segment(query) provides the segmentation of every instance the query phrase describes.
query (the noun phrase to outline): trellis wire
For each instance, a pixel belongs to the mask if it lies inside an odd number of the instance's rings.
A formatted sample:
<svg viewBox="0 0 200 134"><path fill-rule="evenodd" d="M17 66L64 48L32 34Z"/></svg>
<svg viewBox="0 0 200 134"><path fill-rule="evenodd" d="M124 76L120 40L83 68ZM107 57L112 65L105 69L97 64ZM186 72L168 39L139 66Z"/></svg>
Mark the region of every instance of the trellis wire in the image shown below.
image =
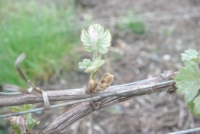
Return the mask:
<svg viewBox="0 0 200 134"><path fill-rule="evenodd" d="M196 132L200 131L200 128L194 128L192 129L191 129L180 131L168 133L169 134L187 134Z"/></svg>

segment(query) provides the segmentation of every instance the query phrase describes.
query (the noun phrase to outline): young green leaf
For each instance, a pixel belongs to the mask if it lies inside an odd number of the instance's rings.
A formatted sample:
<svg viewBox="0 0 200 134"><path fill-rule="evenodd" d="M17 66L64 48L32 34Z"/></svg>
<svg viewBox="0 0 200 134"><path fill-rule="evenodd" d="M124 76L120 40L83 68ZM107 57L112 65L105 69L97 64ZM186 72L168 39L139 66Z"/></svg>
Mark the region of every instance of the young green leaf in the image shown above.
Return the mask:
<svg viewBox="0 0 200 134"><path fill-rule="evenodd" d="M22 112L23 110L23 108L21 107L13 107L11 108L12 112Z"/></svg>
<svg viewBox="0 0 200 134"><path fill-rule="evenodd" d="M81 36L81 40L85 46L85 50L89 52L94 52L96 50L99 52L97 53L104 54L108 52L108 49L107 49L111 44L111 35L109 30L106 30L104 33L104 29L101 25L97 24L93 24L95 25L91 25L88 29L88 32L87 32L84 30L82 30Z"/></svg>
<svg viewBox="0 0 200 134"><path fill-rule="evenodd" d="M98 44L98 50L100 54L104 54L108 52L107 46L108 48L111 44L111 35L109 30L108 29L105 31L106 32L101 35L100 36L98 42L97 46Z"/></svg>
<svg viewBox="0 0 200 134"><path fill-rule="evenodd" d="M24 122L24 118L21 116L13 116L8 118L7 119L7 120L10 124L11 125L13 130L15 134L23 134L27 131L26 130Z"/></svg>
<svg viewBox="0 0 200 134"><path fill-rule="evenodd" d="M26 104L23 106L23 110L26 111L30 110L34 108L32 104Z"/></svg>
<svg viewBox="0 0 200 134"><path fill-rule="evenodd" d="M34 119L32 117L30 113L25 114L22 118L22 116L17 116L11 117L7 119L10 123L12 127L16 134L21 134L25 133L23 131L24 130L26 130L31 131L36 124L39 124L39 121L37 121ZM22 107L13 107L11 108L13 112L20 112L29 110L33 109L33 105L31 104L26 104ZM22 127L24 129L22 130Z"/></svg>
<svg viewBox="0 0 200 134"><path fill-rule="evenodd" d="M198 54L199 54L198 51L191 49L189 49L184 52L186 53L181 54L181 57L182 61L189 61L195 58L197 58Z"/></svg>
<svg viewBox="0 0 200 134"><path fill-rule="evenodd" d="M86 68L85 72L96 72L96 71L100 69L98 68L106 62L100 58L102 57L98 56L100 57L98 57L93 61L91 65Z"/></svg>
<svg viewBox="0 0 200 134"><path fill-rule="evenodd" d="M81 37L81 41L82 41L86 51L94 53L93 54L93 58L91 62L89 59L84 59L82 63L81 61L79 64L79 68L81 69L85 69L85 72L89 72L90 74L90 80L94 80L96 77L96 75L101 65L105 63L105 61L101 59L101 54L104 54L108 52L108 48L111 44L111 35L109 30L104 31L104 29L101 25L97 24L94 24L89 27L87 31L83 30L82 29Z"/></svg>
<svg viewBox="0 0 200 134"><path fill-rule="evenodd" d="M39 122L38 120L38 122L34 119L32 117L30 113L24 115L25 119L25 125L27 130L32 130L35 125L40 123Z"/></svg>
<svg viewBox="0 0 200 134"><path fill-rule="evenodd" d="M91 67L92 62L88 59L83 59L83 62L79 62L79 68L81 69L85 69L89 67L90 65Z"/></svg>
<svg viewBox="0 0 200 134"><path fill-rule="evenodd" d="M200 71L197 65L192 61L185 61L185 64L186 66L180 69L178 74L176 75L175 79L176 85L178 89L177 92L185 95L185 100L187 103L193 100L197 95L199 91L200 79Z"/></svg>
<svg viewBox="0 0 200 134"><path fill-rule="evenodd" d="M26 104L22 107L13 107L11 108L12 112L20 112L29 110L33 109L33 105L31 104Z"/></svg>
<svg viewBox="0 0 200 134"><path fill-rule="evenodd" d="M85 50L89 52L92 52L92 46L89 35L85 30L82 30L81 35L81 40L83 43L84 46L85 44Z"/></svg>
<svg viewBox="0 0 200 134"><path fill-rule="evenodd" d="M191 112L199 117L200 117L200 95L199 91L200 87L200 72L198 64L200 60L199 52L196 51L196 50L188 49L190 50L186 50L184 54L181 54L182 58L183 62L184 60L185 67L180 68L180 69L174 80L175 80L176 84L177 89L178 87L177 93L184 94L185 98L185 100L189 106Z"/></svg>
<svg viewBox="0 0 200 134"><path fill-rule="evenodd" d="M105 63L105 61L101 59L100 55L99 57L97 57L92 63L90 60L86 59L82 60L84 61L79 63L79 68L81 69L85 69L85 72L96 72L99 68L101 65Z"/></svg>
<svg viewBox="0 0 200 134"><path fill-rule="evenodd" d="M195 59L194 57L192 60L193 61L197 63L200 64L200 52Z"/></svg>

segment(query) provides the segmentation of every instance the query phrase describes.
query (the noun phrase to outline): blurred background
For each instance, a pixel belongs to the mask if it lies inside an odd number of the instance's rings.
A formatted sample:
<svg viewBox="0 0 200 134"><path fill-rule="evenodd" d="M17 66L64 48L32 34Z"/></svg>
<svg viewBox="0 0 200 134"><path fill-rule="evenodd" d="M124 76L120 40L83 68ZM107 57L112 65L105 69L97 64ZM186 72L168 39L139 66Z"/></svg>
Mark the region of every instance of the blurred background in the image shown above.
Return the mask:
<svg viewBox="0 0 200 134"><path fill-rule="evenodd" d="M106 63L102 68L99 74L101 77L105 72L109 72L115 76L114 84L122 84L153 77L159 75L164 70L169 70L176 71L183 65L180 59L180 54L189 48L199 50L200 48L200 0L178 0L174 1L160 0L142 0L138 1L134 0L99 0L97 1L91 0L7 0L0 0L0 86L7 83L17 85L25 89L28 88L27 84L22 80L16 71L14 64L15 59L23 52L26 54L26 58L21 65L21 66L28 78L39 86L49 90L85 87L90 76L78 68L78 62L85 58L91 57L91 53L86 53L80 41L80 34L82 29L86 29L91 24L98 23L109 29L112 34L112 46L109 53L104 56ZM190 114L182 96L176 94L170 95L166 93L158 93L150 95L134 98L118 105L113 106L98 112L94 112L94 134L128 134L132 133L137 134L149 134L164 133L198 127L200 124L200 120ZM63 107L58 109L46 111L32 115L41 122L35 129L40 129L48 124L57 116L69 107ZM88 116L70 126L67 130L69 134L87 133L90 122ZM9 133L9 126L4 119L0 119L0 134ZM6 113L11 111L8 108L1 108L0 113Z"/></svg>

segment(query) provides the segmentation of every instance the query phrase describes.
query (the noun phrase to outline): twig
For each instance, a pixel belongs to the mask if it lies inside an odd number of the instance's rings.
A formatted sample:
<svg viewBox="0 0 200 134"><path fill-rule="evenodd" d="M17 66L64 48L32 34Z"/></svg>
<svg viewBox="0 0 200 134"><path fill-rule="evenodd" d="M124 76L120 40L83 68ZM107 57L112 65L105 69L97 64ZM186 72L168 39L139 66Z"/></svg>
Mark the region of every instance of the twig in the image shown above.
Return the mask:
<svg viewBox="0 0 200 134"><path fill-rule="evenodd" d="M150 79L144 80L135 84L133 84L122 86L114 86L109 88L105 91L94 94L93 96L98 98L98 96L105 97L119 95L117 96L123 95L125 96L129 94L129 91L133 93L130 95L134 95L140 94L141 96L141 92L143 92L143 90L139 90L142 89L148 90L146 88L158 88L159 86L163 87L164 86L169 86L175 83L172 81L167 81L174 77L175 73L171 71L168 72L172 73L170 75L166 77L162 76L164 73L157 77L152 78ZM28 104L42 102L43 100L42 95L38 93L29 93L27 94L18 95L10 96L1 96L0 99L0 107L8 106L25 104L30 103ZM73 100L77 100L89 98L92 96L85 94L85 88L81 88L79 89L68 90L64 90L46 91L46 92L50 101L54 101ZM146 92L150 92L151 90L149 89L149 91L144 91L144 92L143 94L147 94ZM159 91L154 91L157 92Z"/></svg>
<svg viewBox="0 0 200 134"><path fill-rule="evenodd" d="M15 66L19 74L24 81L26 81L30 88L29 89L32 89L30 91L28 90L28 92L32 92L32 90L35 90L37 92L41 94L42 94L43 99L45 106L46 109L49 109L50 105L47 93L43 91L43 90L38 87L33 83L29 80L27 78L23 72L24 71L20 68L19 64L24 60L26 56L25 53L21 53L23 54L20 54L20 57L19 55L15 62Z"/></svg>
<svg viewBox="0 0 200 134"><path fill-rule="evenodd" d="M0 96L3 95L3 96L10 95L17 95L22 94L22 92L18 92L20 87L16 86L17 85L5 84L3 86L3 90L8 91L13 91L11 92L0 92ZM148 81L154 78L149 78L151 79L142 80L134 82L124 84L118 85L109 86L111 87L109 88L118 87L129 86L138 84L143 82ZM68 90L78 90L76 89L65 89ZM18 89L15 88L17 87Z"/></svg>

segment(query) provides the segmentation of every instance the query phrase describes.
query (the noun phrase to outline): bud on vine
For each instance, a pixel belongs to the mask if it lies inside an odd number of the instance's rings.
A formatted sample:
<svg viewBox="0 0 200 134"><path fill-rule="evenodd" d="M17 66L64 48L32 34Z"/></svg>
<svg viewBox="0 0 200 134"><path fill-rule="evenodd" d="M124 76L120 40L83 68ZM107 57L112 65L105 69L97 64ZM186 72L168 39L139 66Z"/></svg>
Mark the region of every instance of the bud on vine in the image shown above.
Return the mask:
<svg viewBox="0 0 200 134"><path fill-rule="evenodd" d="M25 122L23 117L21 116L15 116L7 118L7 120L11 125L15 133L16 131L16 133L19 132L17 133L22 133L22 134L26 132L25 126Z"/></svg>

